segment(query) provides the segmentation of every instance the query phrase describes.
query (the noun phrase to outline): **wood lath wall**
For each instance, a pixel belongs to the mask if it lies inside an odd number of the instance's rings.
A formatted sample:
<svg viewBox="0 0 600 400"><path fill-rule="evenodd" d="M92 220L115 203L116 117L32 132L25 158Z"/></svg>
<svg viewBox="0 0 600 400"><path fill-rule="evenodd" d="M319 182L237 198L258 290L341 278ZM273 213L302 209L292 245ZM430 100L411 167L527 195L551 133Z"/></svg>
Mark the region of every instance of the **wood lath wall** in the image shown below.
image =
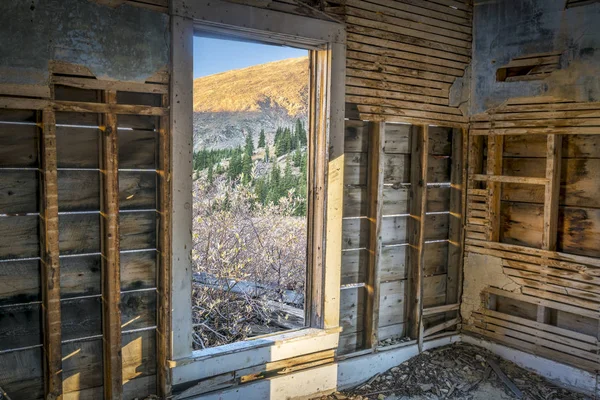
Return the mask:
<svg viewBox="0 0 600 400"><path fill-rule="evenodd" d="M467 213L465 273L476 267L468 262L472 254L492 257L503 275L503 280L485 282L484 304L473 313L463 328L523 350L592 371L597 371L600 360L600 251L600 205L598 198L600 183L598 172L600 157L600 103L583 103L539 97L514 99L488 113L473 116L470 133L470 163Z"/></svg>
<svg viewBox="0 0 600 400"><path fill-rule="evenodd" d="M346 96L347 103L356 105L361 119L420 124L424 123L452 127L461 127L469 121L458 107L462 101L450 102L450 89L454 82L463 76L471 59L472 21L472 6L469 1L446 0L329 0L326 10L343 19L347 27L347 43Z"/></svg>
<svg viewBox="0 0 600 400"><path fill-rule="evenodd" d="M164 154L168 130L165 96L168 92L168 74L158 74L145 84L97 80L85 67L53 62L51 66L51 83L48 98L0 97L0 236L0 276L12 285L0 285L0 374L3 388L13 399L70 398L98 398L131 399L168 391L164 370L166 359L160 365L156 354L166 355L165 340L157 340L157 329L168 336L170 322L163 318L157 325L158 307L167 308L168 297L158 296L157 287L164 288L169 266L160 255L163 248L168 249L169 235L165 223L170 217L164 206L168 201L158 184L167 185L160 177L168 174L168 155ZM38 96L25 90L23 96Z"/></svg>
<svg viewBox="0 0 600 400"><path fill-rule="evenodd" d="M406 338L411 343L456 326L460 283L460 263L462 251L463 151L465 137L460 129L352 120L346 120L346 152L343 233L343 250L340 324L343 329L340 340L339 354L386 349L393 342Z"/></svg>

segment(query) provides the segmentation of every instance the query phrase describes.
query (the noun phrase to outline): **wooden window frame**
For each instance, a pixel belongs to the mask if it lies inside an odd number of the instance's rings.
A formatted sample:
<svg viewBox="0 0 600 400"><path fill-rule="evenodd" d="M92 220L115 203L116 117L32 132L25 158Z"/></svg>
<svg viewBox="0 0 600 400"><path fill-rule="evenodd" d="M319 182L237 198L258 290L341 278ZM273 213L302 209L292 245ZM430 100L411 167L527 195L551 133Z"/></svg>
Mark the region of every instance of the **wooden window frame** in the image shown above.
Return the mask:
<svg viewBox="0 0 600 400"><path fill-rule="evenodd" d="M341 262L343 191L345 87L345 27L339 23L283 13L219 0L207 1L173 0L171 4L171 128L171 225L172 229L171 316L171 347L168 354L173 386L267 362L296 357L324 350L337 348L339 336L339 293ZM306 307L306 328L197 351L192 350L192 320L191 311L192 289L192 166L193 146L192 111L193 97L193 36L200 33L274 44L284 44L310 50L309 178Z"/></svg>

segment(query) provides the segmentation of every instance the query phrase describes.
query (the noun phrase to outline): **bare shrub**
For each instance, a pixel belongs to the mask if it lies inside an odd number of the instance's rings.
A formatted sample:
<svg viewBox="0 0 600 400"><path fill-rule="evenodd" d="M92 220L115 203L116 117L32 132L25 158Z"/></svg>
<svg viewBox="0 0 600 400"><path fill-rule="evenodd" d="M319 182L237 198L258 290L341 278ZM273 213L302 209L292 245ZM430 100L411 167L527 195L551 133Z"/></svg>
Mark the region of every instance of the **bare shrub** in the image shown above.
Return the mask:
<svg viewBox="0 0 600 400"><path fill-rule="evenodd" d="M255 335L288 328L294 325L289 323L291 314L299 315L291 310L290 306L303 310L306 267L306 218L291 216L296 208L293 192L280 200L278 204L261 205L256 199L251 186L238 183L232 186L224 178L218 178L212 186L199 179L195 181L193 235L194 288L193 303L194 340L196 347L203 348L239 341Z"/></svg>

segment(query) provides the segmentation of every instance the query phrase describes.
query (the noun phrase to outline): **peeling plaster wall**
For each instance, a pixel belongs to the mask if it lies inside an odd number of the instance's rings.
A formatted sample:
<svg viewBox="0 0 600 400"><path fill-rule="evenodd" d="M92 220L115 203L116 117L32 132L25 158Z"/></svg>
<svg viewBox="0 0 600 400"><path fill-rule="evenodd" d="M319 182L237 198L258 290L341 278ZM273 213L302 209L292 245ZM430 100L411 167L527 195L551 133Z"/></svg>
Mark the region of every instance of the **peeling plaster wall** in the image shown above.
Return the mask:
<svg viewBox="0 0 600 400"><path fill-rule="evenodd" d="M512 97L548 95L580 101L600 101L600 3L596 3L564 10L565 0L474 0L473 75L470 109L472 114L480 113L503 102ZM497 68L507 64L514 57L552 51L561 51L561 70L555 72L544 81L496 82L495 75Z"/></svg>
<svg viewBox="0 0 600 400"><path fill-rule="evenodd" d="M31 84L46 84L48 79L48 60L58 60L86 66L99 78L132 81L143 81L169 63L169 17L163 14L127 5L123 5L115 9L97 4L88 0L1 0L0 8L0 83Z"/></svg>
<svg viewBox="0 0 600 400"><path fill-rule="evenodd" d="M464 322L470 325L474 322L471 319L471 313L483 308L483 300L482 293L489 285L498 288L509 291L519 291L521 286L512 281L509 276L504 274L502 264L502 259L497 257L477 254L473 253L466 253L464 261L463 290L461 309L461 315Z"/></svg>

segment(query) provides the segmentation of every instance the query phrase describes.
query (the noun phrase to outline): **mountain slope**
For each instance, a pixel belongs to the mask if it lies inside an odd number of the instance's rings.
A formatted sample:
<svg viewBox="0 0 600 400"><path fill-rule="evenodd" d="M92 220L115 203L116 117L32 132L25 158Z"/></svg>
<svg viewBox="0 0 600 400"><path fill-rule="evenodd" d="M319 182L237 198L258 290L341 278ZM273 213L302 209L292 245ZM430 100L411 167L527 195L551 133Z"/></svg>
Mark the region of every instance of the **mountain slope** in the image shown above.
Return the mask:
<svg viewBox="0 0 600 400"><path fill-rule="evenodd" d="M265 130L268 139L272 141L274 132L277 127L291 125L298 117L306 122L308 105L308 57L302 57L273 62L199 78L194 81L194 146L196 150L203 148L223 148L234 147L243 143L245 134L252 133L256 140L261 129Z"/></svg>

